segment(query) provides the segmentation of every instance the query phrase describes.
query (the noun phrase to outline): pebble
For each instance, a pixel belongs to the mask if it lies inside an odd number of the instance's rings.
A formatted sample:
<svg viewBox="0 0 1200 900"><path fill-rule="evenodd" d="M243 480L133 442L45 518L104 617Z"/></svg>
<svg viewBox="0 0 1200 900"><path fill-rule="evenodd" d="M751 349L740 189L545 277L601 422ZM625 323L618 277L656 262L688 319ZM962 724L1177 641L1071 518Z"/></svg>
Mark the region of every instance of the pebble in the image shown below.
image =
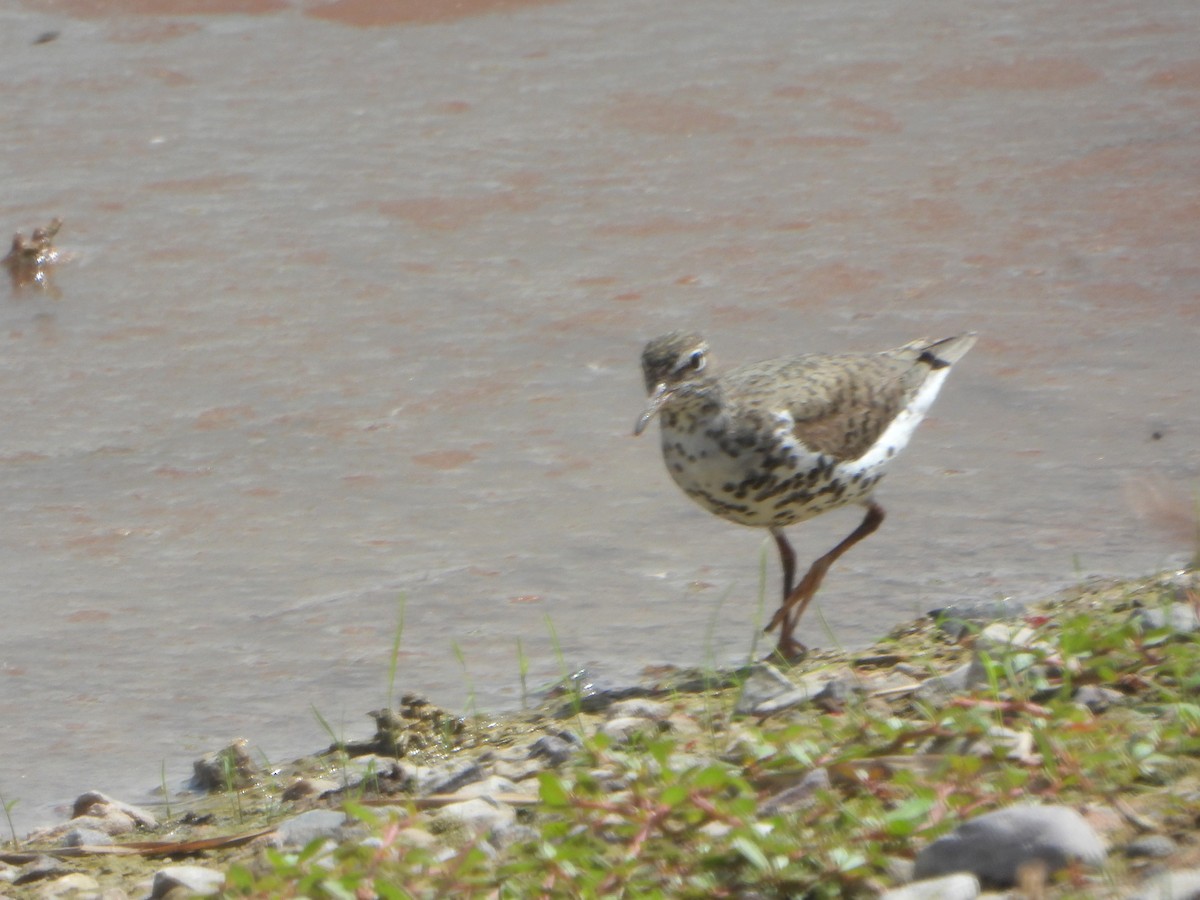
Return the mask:
<svg viewBox="0 0 1200 900"><path fill-rule="evenodd" d="M1144 883L1140 891L1132 896L1128 900L1200 900L1200 869L1191 869L1163 873Z"/></svg>
<svg viewBox="0 0 1200 900"><path fill-rule="evenodd" d="M664 729L664 723L640 716L619 716L605 721L598 730L616 744L625 744L638 734L651 737Z"/></svg>
<svg viewBox="0 0 1200 900"><path fill-rule="evenodd" d="M827 769L820 767L812 770L805 774L799 783L776 793L764 802L759 809L760 815L766 817L801 810L812 806L815 801L817 792L830 787L830 777Z"/></svg>
<svg viewBox="0 0 1200 900"><path fill-rule="evenodd" d="M1200 630L1200 618L1195 607L1190 604L1174 603L1166 607L1148 607L1137 610L1132 617L1135 624L1143 630L1155 630L1165 628L1177 633L1188 633Z"/></svg>
<svg viewBox="0 0 1200 900"><path fill-rule="evenodd" d="M511 806L486 796L481 796L449 804L437 812L433 818L434 831L444 830L448 823L464 826L475 834L493 835L502 832L515 824L515 812Z"/></svg>
<svg viewBox="0 0 1200 900"><path fill-rule="evenodd" d="M759 663L753 666L742 685L734 710L738 714L754 714L759 705L787 693L796 691L796 685L775 667L767 663Z"/></svg>
<svg viewBox="0 0 1200 900"><path fill-rule="evenodd" d="M333 780L316 778L298 777L283 791L282 799L289 802L305 797L319 797L324 794L339 790L341 785Z"/></svg>
<svg viewBox="0 0 1200 900"><path fill-rule="evenodd" d="M961 600L947 607L930 611L928 615L939 623L937 627L956 641L966 632L977 630L981 624L1018 616L1023 612L1023 604L1008 598L999 600Z"/></svg>
<svg viewBox="0 0 1200 900"><path fill-rule="evenodd" d="M550 766L556 766L565 762L581 748L582 742L577 736L569 732L560 732L556 734L547 734L537 739L530 747L528 755L530 759L544 759Z"/></svg>
<svg viewBox="0 0 1200 900"><path fill-rule="evenodd" d="M403 779L408 790L420 795L448 793L453 793L465 785L483 778L485 773L477 760L451 760L441 764L432 766L402 765Z"/></svg>
<svg viewBox="0 0 1200 900"><path fill-rule="evenodd" d="M1114 704L1122 700L1124 695L1113 689L1098 685L1083 685L1077 689L1073 697L1075 703L1084 707L1094 713L1099 713L1104 711Z"/></svg>
<svg viewBox="0 0 1200 900"><path fill-rule="evenodd" d="M1130 842L1124 849L1125 855L1129 857L1156 858L1165 858L1170 856L1178 849L1176 844L1170 837L1160 834L1150 834L1138 838Z"/></svg>
<svg viewBox="0 0 1200 900"><path fill-rule="evenodd" d="M159 900L173 890L180 889L189 896L212 896L217 894L224 884L225 878L223 872L196 865L177 865L160 869L155 875L149 900Z"/></svg>
<svg viewBox="0 0 1200 900"><path fill-rule="evenodd" d="M930 677L923 681L916 692L917 697L923 700L931 701L956 696L975 687L988 684L986 668L976 653L969 662L949 672Z"/></svg>
<svg viewBox="0 0 1200 900"><path fill-rule="evenodd" d="M914 874L918 879L959 872L971 872L984 882L1001 886L1014 885L1021 865L1036 861L1044 863L1051 874L1078 860L1089 865L1101 865L1107 857L1103 843L1092 827L1073 808L1057 805L1018 805L985 814L961 824L956 830L924 848L917 856Z"/></svg>
<svg viewBox="0 0 1200 900"><path fill-rule="evenodd" d="M42 886L37 893L39 900L56 900L61 897L67 897L77 894L84 894L95 896L99 891L99 884L96 879L84 873L76 872L64 876Z"/></svg>
<svg viewBox="0 0 1200 900"><path fill-rule="evenodd" d="M640 718L658 722L666 720L673 710L667 703L646 698L632 698L615 702L608 711L609 720L622 717Z"/></svg>
<svg viewBox="0 0 1200 900"><path fill-rule="evenodd" d="M84 827L73 827L62 837L61 846L68 848L108 846L114 843L112 836L108 833L102 830Z"/></svg>
<svg viewBox="0 0 1200 900"><path fill-rule="evenodd" d="M981 888L979 881L973 874L959 873L941 877L919 881L900 888L887 891L880 896L880 900L971 900L979 896Z"/></svg>
<svg viewBox="0 0 1200 900"><path fill-rule="evenodd" d="M239 738L223 749L205 755L193 763L193 776L190 786L196 790L217 792L249 786L258 778L259 770L249 753L249 742L243 738Z"/></svg>
<svg viewBox="0 0 1200 900"><path fill-rule="evenodd" d="M346 831L355 827L352 823L348 826L345 814L339 811L323 809L313 809L283 821L278 826L270 841L273 846L291 848L302 848L318 838L329 838L336 839L342 837Z"/></svg>

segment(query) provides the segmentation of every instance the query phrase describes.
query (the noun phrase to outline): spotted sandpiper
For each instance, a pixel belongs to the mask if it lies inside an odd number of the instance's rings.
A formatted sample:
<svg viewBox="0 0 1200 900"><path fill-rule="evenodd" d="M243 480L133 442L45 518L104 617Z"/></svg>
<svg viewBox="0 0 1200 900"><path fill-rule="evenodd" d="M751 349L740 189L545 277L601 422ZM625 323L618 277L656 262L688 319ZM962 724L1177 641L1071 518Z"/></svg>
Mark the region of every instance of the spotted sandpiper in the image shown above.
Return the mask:
<svg viewBox="0 0 1200 900"><path fill-rule="evenodd" d="M648 342L641 359L649 401L633 432L638 436L657 414L661 423L662 449L667 469L680 488L704 508L732 522L769 529L778 547L783 571L783 601L766 628L779 628L778 653L787 660L803 656L806 648L792 636L797 624L833 562L880 526L885 514L872 495L890 460L903 448L933 402L953 364L973 346L977 336L970 332L936 341L920 340L876 354L802 355L751 363L718 376L708 372L708 344L695 333L673 332ZM812 564L798 584L794 583L796 556L782 528L854 502L866 507L866 516L852 533Z"/></svg>

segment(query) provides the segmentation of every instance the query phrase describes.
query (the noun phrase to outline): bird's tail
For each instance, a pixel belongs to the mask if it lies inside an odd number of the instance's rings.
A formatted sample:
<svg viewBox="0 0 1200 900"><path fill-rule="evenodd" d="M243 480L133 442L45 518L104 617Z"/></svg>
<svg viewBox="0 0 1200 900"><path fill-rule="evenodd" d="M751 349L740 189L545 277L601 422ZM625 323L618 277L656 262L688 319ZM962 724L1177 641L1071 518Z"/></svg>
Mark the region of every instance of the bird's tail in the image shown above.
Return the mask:
<svg viewBox="0 0 1200 900"><path fill-rule="evenodd" d="M945 368L962 358L974 345L978 337L977 332L969 332L935 341L920 340L913 342L900 349L913 352L919 361L929 365L931 369Z"/></svg>

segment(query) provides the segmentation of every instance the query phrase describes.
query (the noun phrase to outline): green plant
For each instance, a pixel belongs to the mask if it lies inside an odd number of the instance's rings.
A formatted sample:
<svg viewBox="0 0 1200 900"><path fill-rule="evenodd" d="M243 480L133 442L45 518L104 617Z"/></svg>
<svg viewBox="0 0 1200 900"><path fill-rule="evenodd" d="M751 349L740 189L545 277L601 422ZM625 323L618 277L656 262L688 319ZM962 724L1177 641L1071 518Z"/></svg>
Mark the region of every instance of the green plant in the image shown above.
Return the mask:
<svg viewBox="0 0 1200 900"><path fill-rule="evenodd" d="M397 622L394 630L389 662L386 706L389 710L393 708L395 684L397 676L399 656L405 621L407 595L403 592L398 595L397 610Z"/></svg>

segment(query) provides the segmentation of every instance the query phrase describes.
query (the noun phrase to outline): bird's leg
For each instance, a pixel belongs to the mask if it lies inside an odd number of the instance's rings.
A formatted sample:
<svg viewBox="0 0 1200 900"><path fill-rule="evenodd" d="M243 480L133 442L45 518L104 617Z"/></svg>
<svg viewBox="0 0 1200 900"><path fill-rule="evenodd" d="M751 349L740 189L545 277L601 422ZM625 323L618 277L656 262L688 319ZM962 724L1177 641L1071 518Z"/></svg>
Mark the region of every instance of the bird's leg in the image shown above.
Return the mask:
<svg viewBox="0 0 1200 900"><path fill-rule="evenodd" d="M794 551L781 528L772 526L770 531L776 542L783 571L783 601L786 601L792 590L794 581L796 558Z"/></svg>
<svg viewBox="0 0 1200 900"><path fill-rule="evenodd" d="M803 654L805 647L793 638L792 633L813 597L819 588L830 566L851 547L878 529L885 516L883 508L872 500L868 505L866 515L857 528L830 551L815 561L795 588L787 596L767 627L767 632L780 626L780 636L777 652L787 660Z"/></svg>

